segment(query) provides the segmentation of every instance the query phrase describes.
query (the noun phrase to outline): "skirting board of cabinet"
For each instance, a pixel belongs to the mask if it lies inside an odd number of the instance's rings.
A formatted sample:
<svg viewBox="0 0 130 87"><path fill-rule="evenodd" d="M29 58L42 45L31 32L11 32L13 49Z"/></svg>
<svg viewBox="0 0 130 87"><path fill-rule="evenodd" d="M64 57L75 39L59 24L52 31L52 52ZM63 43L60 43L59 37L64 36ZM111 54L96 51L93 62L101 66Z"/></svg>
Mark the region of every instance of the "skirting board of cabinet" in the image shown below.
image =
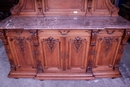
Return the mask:
<svg viewBox="0 0 130 87"><path fill-rule="evenodd" d="M83 80L90 80L95 79L91 73L90 74L84 73L38 73L40 74L36 74L38 75L34 78L40 80L49 79L53 79L57 80L61 79L68 80L80 80L78 79Z"/></svg>
<svg viewBox="0 0 130 87"><path fill-rule="evenodd" d="M98 78L110 78L121 77L121 75L119 71L120 70L113 70L115 71L111 70L94 70L93 68L92 72L93 70L93 75Z"/></svg>
<svg viewBox="0 0 130 87"><path fill-rule="evenodd" d="M10 72L8 76L10 78L34 78L36 75L37 71L35 69L33 70L28 70L24 71L26 70L22 71L23 70L13 71L14 70L10 71Z"/></svg>

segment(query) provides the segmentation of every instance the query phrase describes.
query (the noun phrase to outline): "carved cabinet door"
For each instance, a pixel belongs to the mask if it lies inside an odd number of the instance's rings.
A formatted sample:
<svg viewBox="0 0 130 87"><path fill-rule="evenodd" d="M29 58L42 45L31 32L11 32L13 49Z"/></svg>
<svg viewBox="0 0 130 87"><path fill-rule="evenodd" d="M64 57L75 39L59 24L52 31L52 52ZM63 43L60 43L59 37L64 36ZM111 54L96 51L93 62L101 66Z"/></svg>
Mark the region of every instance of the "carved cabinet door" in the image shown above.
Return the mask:
<svg viewBox="0 0 130 87"><path fill-rule="evenodd" d="M114 65L116 58L119 46L121 41L121 37L111 36L105 36L107 37L103 36L99 36L97 39L96 50L97 51L96 56L95 67L97 67L97 68L101 66L104 66L110 68L108 67L112 68Z"/></svg>
<svg viewBox="0 0 130 87"><path fill-rule="evenodd" d="M40 36L39 39L40 47L40 51L41 55L40 56L40 60L42 65L42 69L43 67L44 72L56 72L60 70L62 70L63 66L62 62L63 56L62 40L63 39L59 36L47 36L43 37L45 36Z"/></svg>
<svg viewBox="0 0 130 87"><path fill-rule="evenodd" d="M33 55L33 46L31 37L25 36L16 36L12 37L7 37L11 50L12 53L15 60L14 61L16 65L17 68L20 69L26 68L31 69L35 68L36 66L35 61Z"/></svg>
<svg viewBox="0 0 130 87"><path fill-rule="evenodd" d="M88 54L90 41L90 37L84 36L71 36L73 37L69 36L71 37L67 37L66 44L66 54L67 64L66 62L67 66L66 65L67 69L71 71L72 69L72 71L76 70L76 71L78 70L80 72L85 72L87 65Z"/></svg>

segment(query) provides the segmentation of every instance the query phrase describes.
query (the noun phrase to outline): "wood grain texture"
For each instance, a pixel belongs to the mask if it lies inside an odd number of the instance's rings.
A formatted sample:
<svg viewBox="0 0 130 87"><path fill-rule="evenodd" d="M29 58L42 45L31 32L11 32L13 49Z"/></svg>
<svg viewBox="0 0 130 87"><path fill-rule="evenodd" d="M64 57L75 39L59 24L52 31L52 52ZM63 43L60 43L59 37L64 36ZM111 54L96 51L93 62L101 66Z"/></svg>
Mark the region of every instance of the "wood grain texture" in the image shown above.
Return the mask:
<svg viewBox="0 0 130 87"><path fill-rule="evenodd" d="M50 0L20 0L18 4L11 9L12 14L17 15L25 15L29 16L34 15L42 15L40 16L47 15L74 15L91 16L118 16L118 13L119 9L115 6L112 4L110 0L54 0L56 1Z"/></svg>
<svg viewBox="0 0 130 87"><path fill-rule="evenodd" d="M119 70L119 63L121 59L125 45L124 42L130 37L128 31L129 33L129 29L125 30L119 30L112 28L114 29L98 30L66 30L68 29L60 30L25 30L21 29L13 30L0 30L0 37L4 42L5 49L9 59L10 64L10 68L11 70L8 77L15 78L26 78L35 77L35 79L41 79L39 80L48 79L84 79L88 80L89 79L93 79L96 77L117 77L121 76Z"/></svg>

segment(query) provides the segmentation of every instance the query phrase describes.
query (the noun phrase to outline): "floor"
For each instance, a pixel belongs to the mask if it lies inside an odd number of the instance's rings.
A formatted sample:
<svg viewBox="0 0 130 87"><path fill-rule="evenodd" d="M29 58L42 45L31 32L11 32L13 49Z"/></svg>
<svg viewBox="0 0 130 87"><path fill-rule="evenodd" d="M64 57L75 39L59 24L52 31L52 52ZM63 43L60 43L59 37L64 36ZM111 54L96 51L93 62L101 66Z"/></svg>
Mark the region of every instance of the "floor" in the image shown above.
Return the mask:
<svg viewBox="0 0 130 87"><path fill-rule="evenodd" d="M9 64L4 48L0 40L0 87L130 87L130 44L128 43L124 52L123 58L120 64L120 69L121 73L123 76L124 77L114 79L108 78L99 79L87 81L83 80L46 80L42 81L31 79L18 79L8 78L7 76L9 72L9 66L10 68Z"/></svg>

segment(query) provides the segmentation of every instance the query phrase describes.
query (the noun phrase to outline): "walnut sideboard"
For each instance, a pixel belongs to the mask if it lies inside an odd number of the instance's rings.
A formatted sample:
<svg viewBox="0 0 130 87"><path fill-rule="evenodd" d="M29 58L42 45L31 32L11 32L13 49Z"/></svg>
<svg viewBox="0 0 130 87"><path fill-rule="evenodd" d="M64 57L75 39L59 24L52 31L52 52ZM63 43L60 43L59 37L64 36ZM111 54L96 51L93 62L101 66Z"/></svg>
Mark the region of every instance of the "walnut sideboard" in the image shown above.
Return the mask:
<svg viewBox="0 0 130 87"><path fill-rule="evenodd" d="M97 78L108 77L113 78L121 76L119 69L120 60L121 60L124 49L130 36L130 22L124 19L117 14L119 10L115 6L110 3L110 0L75 0L75 5L73 2L74 0L66 0L66 5L64 0L56 0L51 4L52 0L21 0L16 6L11 9L12 14L13 15L0 22L0 38L2 41L6 51L9 60L10 66L10 71L8 77L15 78L33 78L41 80L48 79L82 79L87 80ZM61 4L56 4L59 2Z"/></svg>

